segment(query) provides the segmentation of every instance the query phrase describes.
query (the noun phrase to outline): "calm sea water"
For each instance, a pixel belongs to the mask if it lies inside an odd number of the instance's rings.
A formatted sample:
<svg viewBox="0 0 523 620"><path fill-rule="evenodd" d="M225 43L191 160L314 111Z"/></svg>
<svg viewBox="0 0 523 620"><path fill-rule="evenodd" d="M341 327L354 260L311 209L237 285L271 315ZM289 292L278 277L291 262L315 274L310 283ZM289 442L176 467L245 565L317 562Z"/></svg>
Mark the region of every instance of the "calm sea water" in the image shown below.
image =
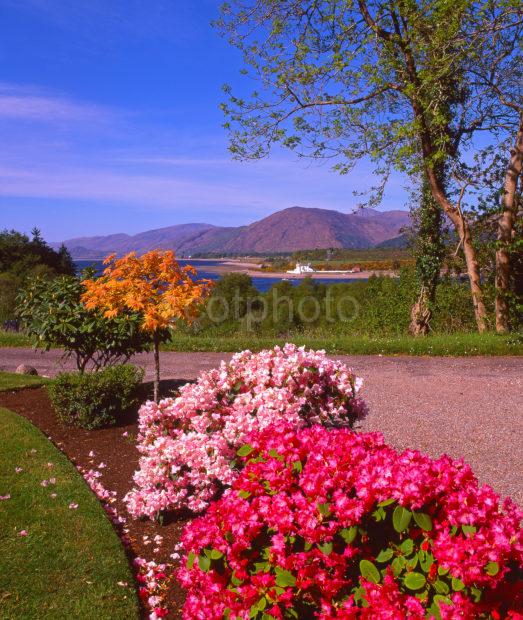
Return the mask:
<svg viewBox="0 0 523 620"><path fill-rule="evenodd" d="M199 277L214 280L219 280L220 274L212 272L206 270L206 267L220 264L220 261L191 259L192 260L179 260L180 265L184 266L190 264L197 269ZM260 277L252 277L253 285L261 292L265 292L269 290L273 284L282 281L278 278ZM96 260L75 260L74 262L78 272L88 267L93 267L101 272L103 265L102 261ZM329 278L313 277L314 281L327 284L356 281L356 279L344 278ZM298 278L288 278L289 283L297 285L303 280Z"/></svg>

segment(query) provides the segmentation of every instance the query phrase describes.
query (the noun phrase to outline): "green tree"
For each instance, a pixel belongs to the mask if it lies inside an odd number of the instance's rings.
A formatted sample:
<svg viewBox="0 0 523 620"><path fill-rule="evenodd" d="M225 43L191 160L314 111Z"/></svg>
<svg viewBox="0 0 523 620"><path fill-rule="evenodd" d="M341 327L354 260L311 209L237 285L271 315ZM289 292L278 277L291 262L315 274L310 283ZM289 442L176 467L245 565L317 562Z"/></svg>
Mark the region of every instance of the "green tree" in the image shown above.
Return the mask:
<svg viewBox="0 0 523 620"><path fill-rule="evenodd" d="M283 0L276 2L269 0L236 1L225 5L218 26L243 53L245 68L260 84L260 90L247 97L236 96L226 87L229 100L223 107L230 132L232 153L241 159L263 157L275 142L294 150L301 156L336 160L335 169L342 173L350 171L362 158L372 161L381 180L370 196L371 203L381 199L385 182L393 168L416 178L425 175L434 201L453 224L465 257L478 330L486 330L486 312L480 280L480 273L467 214L463 209L462 195L452 176L445 183L438 172L442 166L459 163L475 132L488 129L492 119L479 104L479 91L473 88L471 59L488 48L490 39L500 30L515 33L519 27L516 2L457 0ZM492 90L484 89L483 95L492 101Z"/></svg>
<svg viewBox="0 0 523 620"><path fill-rule="evenodd" d="M88 311L81 301L81 294L85 291L80 277L62 276L52 279L38 278L32 279L19 295L17 301L17 311L23 326L33 340L35 347L48 351L52 346L64 349L64 358L74 356L78 370L82 373L90 366L97 370L103 367L127 361L134 354L148 349L152 341L151 337L140 329L141 317L138 313L127 312L110 319L104 317L101 311ZM92 277L93 273L86 273L87 277Z"/></svg>
<svg viewBox="0 0 523 620"><path fill-rule="evenodd" d="M8 272L21 277L31 275L32 270L43 265L48 268L50 274L61 275L74 275L75 271L74 264L67 249L63 245L57 253L42 238L39 230L35 228L32 232L32 239L25 235L14 230L5 230L0 232L0 272Z"/></svg>
<svg viewBox="0 0 523 620"><path fill-rule="evenodd" d="M0 231L0 318L1 322L14 319L16 297L28 278L38 276L50 278L60 275L74 275L75 271L74 264L68 251L64 246L56 253L43 239L39 230L35 228L32 232L32 240L26 235L13 230Z"/></svg>

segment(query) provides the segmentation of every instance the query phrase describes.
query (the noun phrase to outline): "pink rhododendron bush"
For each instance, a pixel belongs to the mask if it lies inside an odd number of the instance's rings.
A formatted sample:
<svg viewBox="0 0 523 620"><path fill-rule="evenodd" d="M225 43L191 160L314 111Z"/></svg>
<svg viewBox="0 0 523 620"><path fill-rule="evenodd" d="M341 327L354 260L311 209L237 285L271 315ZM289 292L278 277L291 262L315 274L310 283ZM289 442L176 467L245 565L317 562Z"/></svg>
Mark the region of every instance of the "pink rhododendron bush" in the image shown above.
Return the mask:
<svg viewBox="0 0 523 620"><path fill-rule="evenodd" d="M211 620L225 618L349 618L390 619L521 618L523 601L521 574L523 563L522 511L508 498L501 504L498 496L487 486L480 487L469 466L445 456L435 460L411 450L400 453L385 444L380 434L357 434L349 429L329 429L320 426L299 429L279 425L250 435L239 453L244 469L219 501L212 503L206 514L187 525L182 540L187 553L177 575L188 592L183 617Z"/></svg>
<svg viewBox="0 0 523 620"><path fill-rule="evenodd" d="M138 470L134 475L135 488L125 497L131 515L153 517L163 511L186 508L198 512L206 508L210 500L223 488L231 485L238 474L234 461L236 452L247 434L282 420L297 428L314 424L331 425L351 425L365 414L365 404L357 397L362 381L342 363L328 359L323 351L309 351L287 343L283 348L277 347L254 354L247 350L236 354L229 363L222 362L219 368L201 374L196 383L183 386L178 397L162 400L159 404L148 402L140 409L138 447L142 455Z"/></svg>

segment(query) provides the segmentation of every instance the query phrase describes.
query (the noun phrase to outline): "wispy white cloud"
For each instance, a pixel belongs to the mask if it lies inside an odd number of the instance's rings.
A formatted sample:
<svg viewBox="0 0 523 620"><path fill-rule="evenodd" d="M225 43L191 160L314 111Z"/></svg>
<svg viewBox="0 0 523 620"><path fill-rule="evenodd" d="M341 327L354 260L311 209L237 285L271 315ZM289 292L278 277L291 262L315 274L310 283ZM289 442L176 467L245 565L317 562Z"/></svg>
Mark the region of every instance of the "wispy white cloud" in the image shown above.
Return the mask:
<svg viewBox="0 0 523 620"><path fill-rule="evenodd" d="M0 165L0 196L9 197L69 199L100 201L133 204L144 208L169 209L174 211L178 209L199 208L233 209L237 207L248 207L271 209L278 208L278 203L283 197L277 190L261 194L253 193L252 188L234 184L228 179L223 182L199 181L162 175L153 175L107 171L96 169L78 169L42 170L34 172Z"/></svg>
<svg viewBox="0 0 523 620"><path fill-rule="evenodd" d="M115 115L113 111L105 107L77 101L57 95L47 93L39 89L23 85L0 83L0 119L38 121L50 123L100 121L108 120Z"/></svg>

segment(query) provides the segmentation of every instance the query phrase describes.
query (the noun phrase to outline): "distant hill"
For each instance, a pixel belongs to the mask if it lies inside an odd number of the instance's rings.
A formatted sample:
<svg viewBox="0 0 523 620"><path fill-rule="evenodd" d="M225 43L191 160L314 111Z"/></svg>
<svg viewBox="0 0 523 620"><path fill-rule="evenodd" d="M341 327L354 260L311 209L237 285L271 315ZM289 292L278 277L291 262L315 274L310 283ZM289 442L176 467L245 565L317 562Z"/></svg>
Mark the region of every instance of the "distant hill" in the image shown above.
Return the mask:
<svg viewBox="0 0 523 620"><path fill-rule="evenodd" d="M384 241L374 246L378 249L403 249L408 247L409 242L409 238L407 234L402 234L398 236Z"/></svg>
<svg viewBox="0 0 523 620"><path fill-rule="evenodd" d="M399 236L401 228L409 224L408 212L399 210L380 212L366 208L350 215L332 210L299 207L295 206L279 211L247 226L235 227L221 227L203 223L182 224L148 231L134 235L120 234L69 239L64 242L74 258L98 258L113 252L121 255L131 251L142 253L155 248L172 249L181 255L213 253L263 253L292 252L298 250L333 248L347 248L362 249L372 247Z"/></svg>

